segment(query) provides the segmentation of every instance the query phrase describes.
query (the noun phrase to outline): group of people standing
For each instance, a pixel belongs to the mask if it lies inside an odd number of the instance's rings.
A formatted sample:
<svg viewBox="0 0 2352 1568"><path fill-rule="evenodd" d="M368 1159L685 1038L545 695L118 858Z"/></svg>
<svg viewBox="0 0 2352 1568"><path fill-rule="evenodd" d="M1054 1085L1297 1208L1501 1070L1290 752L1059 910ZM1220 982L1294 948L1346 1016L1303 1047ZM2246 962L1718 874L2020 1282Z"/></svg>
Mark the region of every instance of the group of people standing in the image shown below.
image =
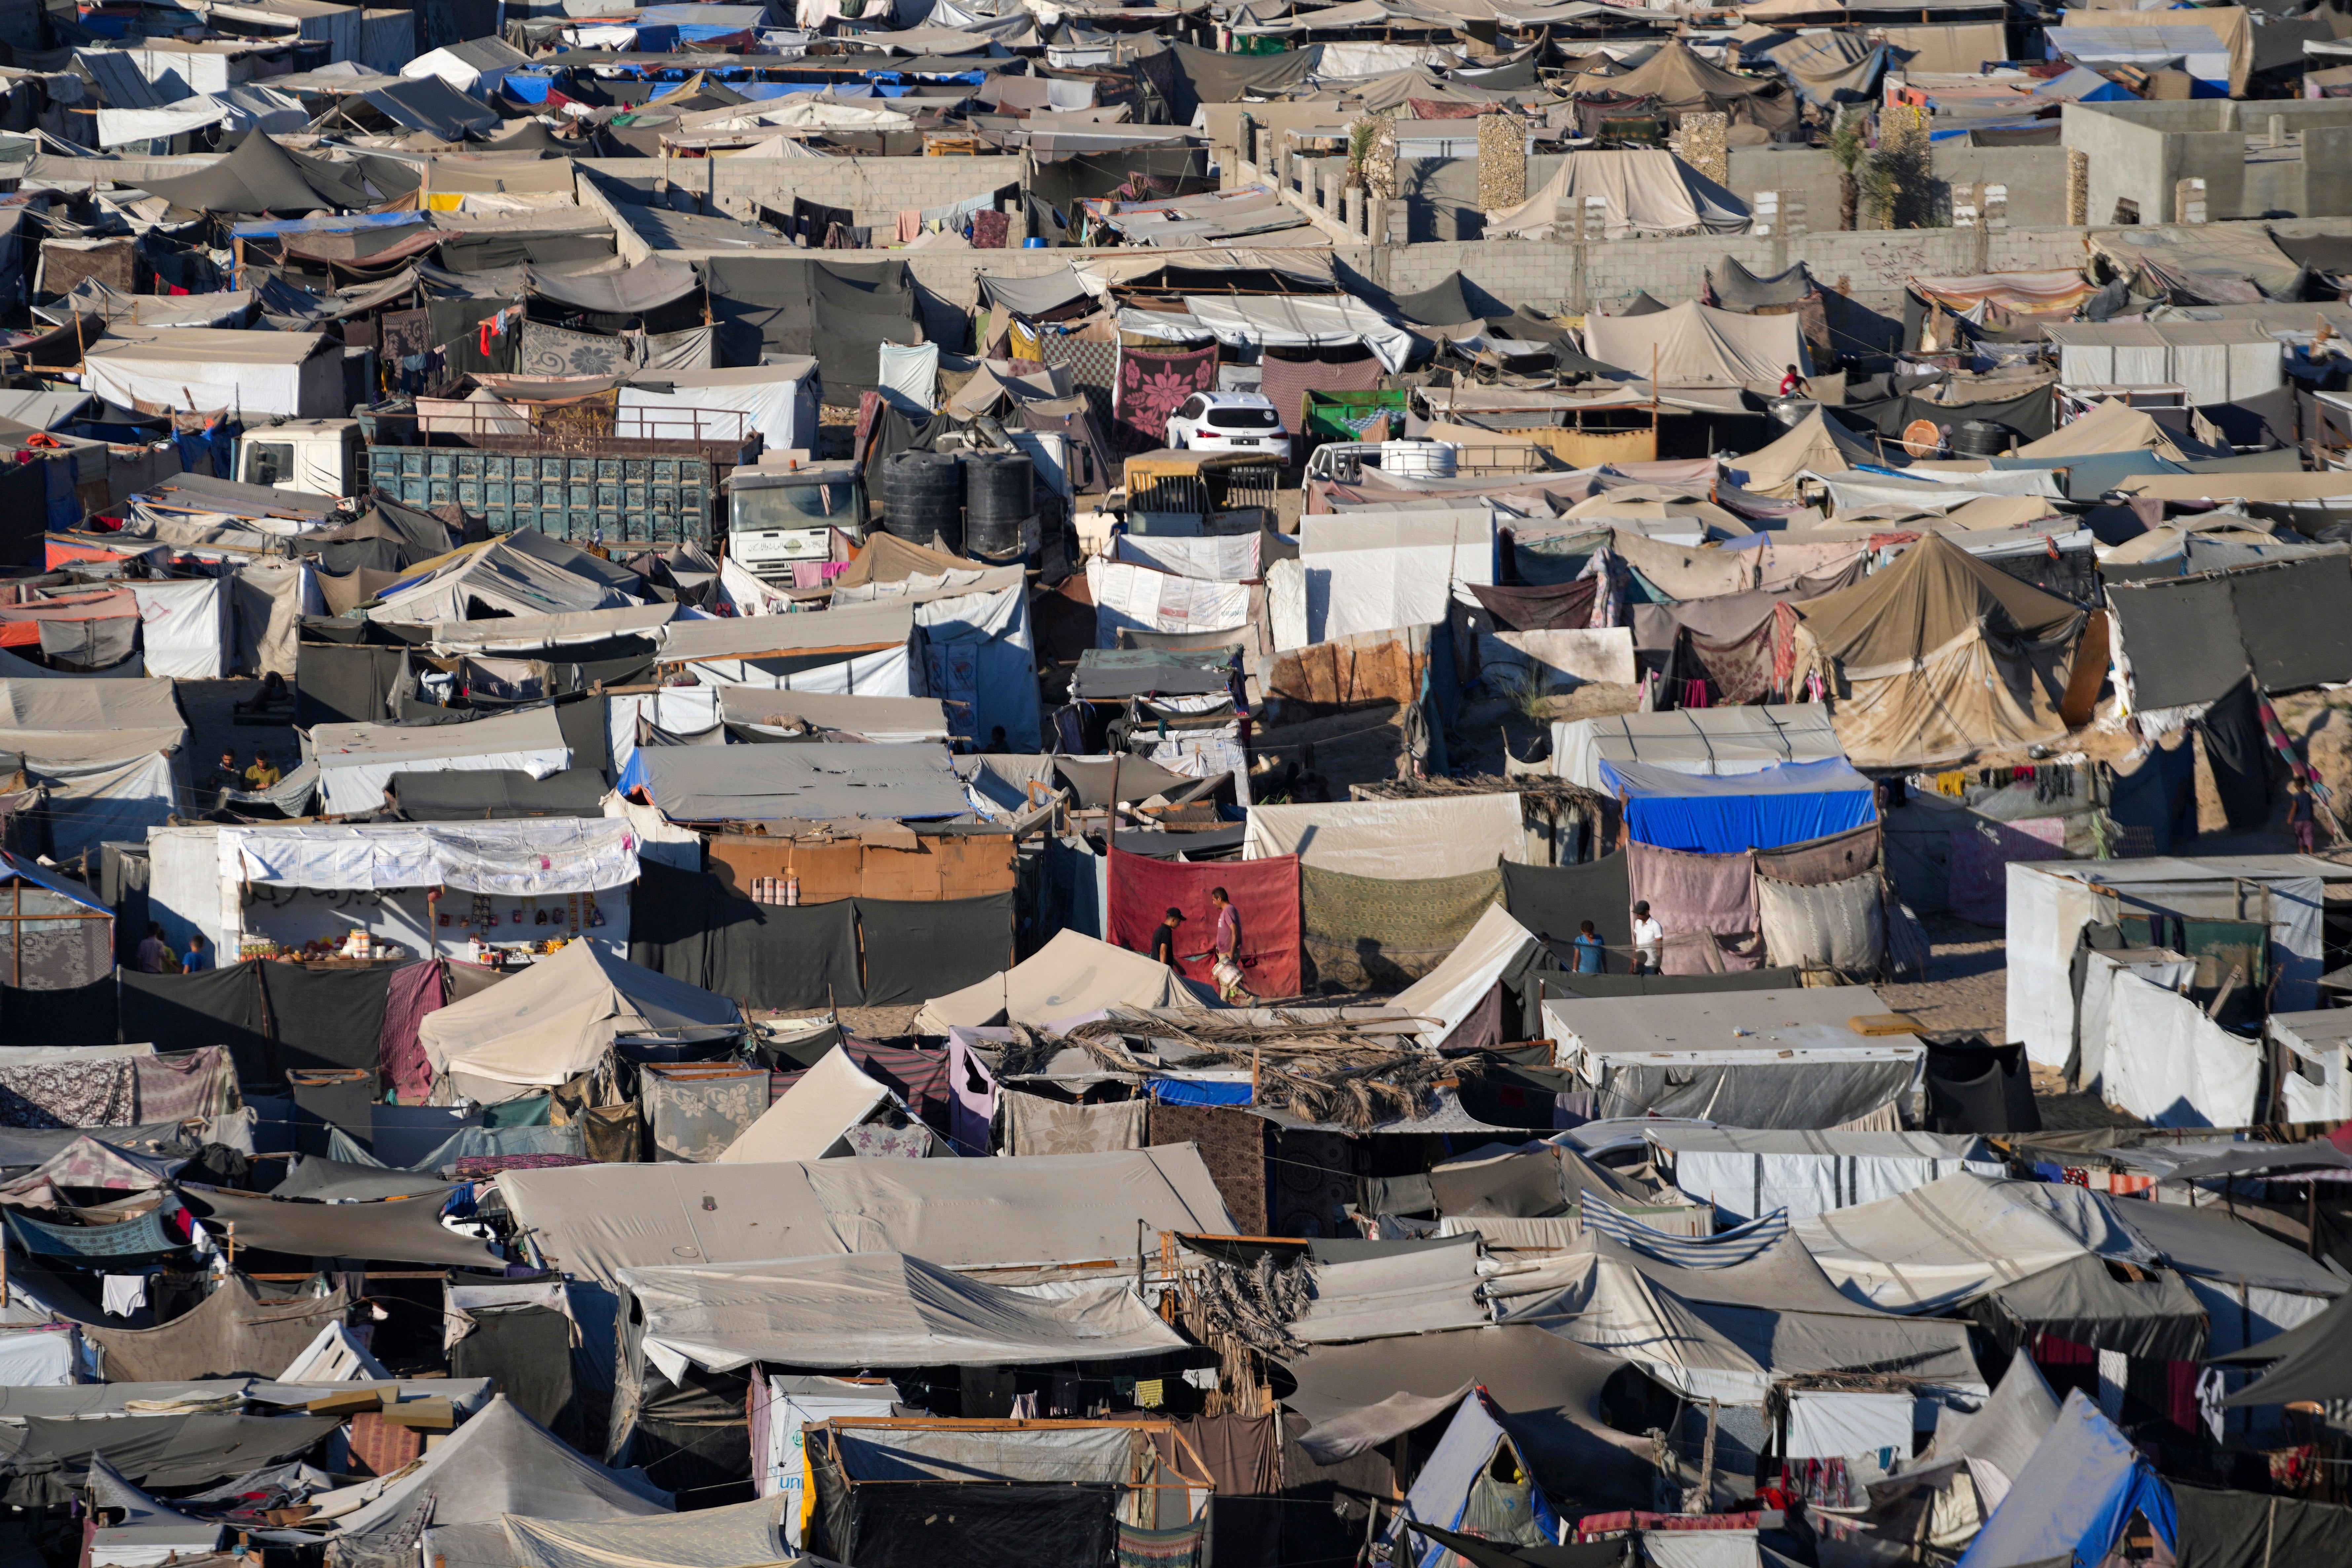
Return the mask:
<svg viewBox="0 0 2352 1568"><path fill-rule="evenodd" d="M1177 935L1187 918L1179 907L1170 906L1154 936L1150 957L1181 974L1183 962L1212 959L1212 979L1220 999L1233 1005L1254 1005L1257 999L1245 988L1242 964L1242 932L1240 916L1224 887L1213 888L1210 896L1215 924L1210 951L1180 955L1177 951Z"/></svg>
<svg viewBox="0 0 2352 1568"><path fill-rule="evenodd" d="M1660 973L1664 933L1661 923L1654 918L1649 902L1640 900L1633 906L1632 938L1632 974L1654 974ZM1570 943L1572 973L1606 973L1606 946L1591 920L1580 921L1578 934ZM1551 940L1547 932L1543 940L1549 947Z"/></svg>

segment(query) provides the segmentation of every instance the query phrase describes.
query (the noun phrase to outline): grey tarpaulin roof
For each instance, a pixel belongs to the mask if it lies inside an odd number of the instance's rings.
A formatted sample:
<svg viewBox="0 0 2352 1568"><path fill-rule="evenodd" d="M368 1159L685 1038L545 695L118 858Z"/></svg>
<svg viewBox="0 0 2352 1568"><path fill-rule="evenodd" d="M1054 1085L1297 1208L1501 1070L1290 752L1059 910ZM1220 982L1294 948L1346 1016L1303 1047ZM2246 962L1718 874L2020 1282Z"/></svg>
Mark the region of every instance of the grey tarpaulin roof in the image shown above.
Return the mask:
<svg viewBox="0 0 2352 1568"><path fill-rule="evenodd" d="M902 602L884 602L812 615L775 616L669 622L662 630L661 658L667 661L752 658L838 651L845 654L905 645L914 636L914 606Z"/></svg>
<svg viewBox="0 0 2352 1568"><path fill-rule="evenodd" d="M1991 1325L1998 1343L2021 1344L2042 1331L2079 1344L2090 1344L2137 1357L2179 1362L2200 1360L2207 1346L2208 1321L2204 1306L2177 1273L2152 1269L2144 1280L2117 1279L2103 1258L2085 1255L1993 1290L1972 1314Z"/></svg>
<svg viewBox="0 0 2352 1568"><path fill-rule="evenodd" d="M1455 1247L1411 1250L1400 1254L1312 1266L1315 1298L1306 1311L1289 1325L1295 1338L1314 1344L1370 1340L1479 1326L1490 1321L1478 1297L1478 1253L1475 1247Z"/></svg>
<svg viewBox="0 0 2352 1568"><path fill-rule="evenodd" d="M77 1473L86 1468L93 1455L103 1453L123 1476L144 1488L199 1486L302 1454L341 1425L336 1417L251 1416L240 1414L201 1414L120 1420L89 1420L28 1415L22 1429L0 1426L0 1446L17 1439L5 1464L16 1478L7 1493L19 1503L47 1493L25 1491L26 1478Z"/></svg>
<svg viewBox="0 0 2352 1568"><path fill-rule="evenodd" d="M182 1187L184 1198L216 1237L227 1237L230 1225L239 1245L299 1256L358 1258L473 1268L499 1269L504 1265L484 1242L445 1228L438 1223L439 1204L430 1196L328 1205L192 1185Z"/></svg>
<svg viewBox="0 0 2352 1568"><path fill-rule="evenodd" d="M942 746L932 743L892 745L850 742L812 742L779 745L638 748L621 781L625 791L642 786L666 816L677 821L884 819L933 818L957 816L971 809Z"/></svg>
<svg viewBox="0 0 2352 1568"><path fill-rule="evenodd" d="M671 1267L625 1270L621 1276L644 1313L646 1353L674 1378L685 1363L724 1373L755 1361L817 1368L1035 1363L1161 1354L1186 1343L1149 1310L1123 1279L1050 1300L959 1276L935 1264L896 1253L833 1254L723 1267Z"/></svg>
<svg viewBox="0 0 2352 1568"><path fill-rule="evenodd" d="M2333 1296L2346 1292L2347 1281L2315 1260L2226 1213L2189 1209L2186 1205L2110 1202L2106 1205L2117 1221L2181 1274L2266 1289Z"/></svg>
<svg viewBox="0 0 2352 1568"><path fill-rule="evenodd" d="M1952 1175L1894 1197L1799 1220L1793 1227L1829 1277L1853 1300L1906 1312L1939 1311L2087 1254L2095 1247L2080 1230L2036 1200L2039 1184L1992 1180L1972 1174Z"/></svg>
<svg viewBox="0 0 2352 1568"><path fill-rule="evenodd" d="M486 104L461 92L436 76L394 80L362 94L362 99L400 126L425 131L447 141L460 141L467 132L489 130L501 124L501 116Z"/></svg>
<svg viewBox="0 0 2352 1568"><path fill-rule="evenodd" d="M585 1521L632 1518L671 1511L671 1497L645 1479L641 1471L610 1469L575 1452L501 1394L425 1454L421 1464L377 1498L337 1521L344 1536L363 1536L404 1517L419 1495L430 1490L436 1525L497 1524L503 1515L525 1512Z"/></svg>
<svg viewBox="0 0 2352 1568"><path fill-rule="evenodd" d="M520 1224L532 1227L539 1247L572 1275L610 1284L621 1268L761 1261L784 1254L901 1251L951 1268L1054 1264L1133 1257L1139 1218L1148 1230L1232 1235L1234 1226L1195 1147L1186 1144L1102 1154L1003 1158L982 1162L847 1158L774 1164L619 1165L508 1171L498 1179Z"/></svg>
<svg viewBox="0 0 2352 1568"><path fill-rule="evenodd" d="M783 1543L779 1528L784 1509L797 1505L789 1497L781 1496L685 1513L588 1522L508 1514L502 1523L516 1563L523 1568L743 1568L790 1561L791 1549Z"/></svg>
<svg viewBox="0 0 2352 1568"><path fill-rule="evenodd" d="M2039 1369L2021 1346L1988 1399L1974 1414L1948 1408L1941 1413L1932 1443L1920 1457L1920 1463L1964 1457L1987 1461L2013 1482L2021 1473L2035 1447L2055 1421L2060 1404Z"/></svg>
<svg viewBox="0 0 2352 1568"><path fill-rule="evenodd" d="M1646 1507L1654 1471L1647 1440L1611 1430L1599 1412L1601 1393L1612 1378L1631 1371L1627 1363L1533 1327L1491 1325L1352 1345L1322 1345L1286 1363L1297 1386L1282 1402L1314 1424L1301 1443L1313 1458L1327 1464L1374 1448L1453 1408L1473 1384L1484 1384L1538 1479L1558 1495L1573 1496L1591 1508Z"/></svg>
<svg viewBox="0 0 2352 1568"><path fill-rule="evenodd" d="M101 1457L91 1459L89 1471L92 1510L114 1516L96 1529L89 1542L90 1555L110 1562L151 1558L161 1552L167 1557L200 1557L219 1547L226 1527L219 1520L202 1520L174 1510L125 1479L110 1463Z"/></svg>
<svg viewBox="0 0 2352 1568"><path fill-rule="evenodd" d="M584 274L561 274L533 266L527 276L530 291L541 298L587 310L621 314L635 314L677 301L701 287L694 268L688 264L652 258L618 271Z"/></svg>
<svg viewBox="0 0 2352 1568"><path fill-rule="evenodd" d="M1089 292L1072 269L1066 266L1058 271L1033 277L982 276L979 280L991 305L1001 305L1017 314L1034 316L1090 297Z"/></svg>
<svg viewBox="0 0 2352 1568"><path fill-rule="evenodd" d="M2236 1365L2269 1363L2269 1371L2256 1382L2222 1402L2230 1407L2310 1401L2322 1402L2352 1396L2352 1292L2340 1296L2321 1313L2286 1331L2250 1346L2212 1358L2215 1362Z"/></svg>

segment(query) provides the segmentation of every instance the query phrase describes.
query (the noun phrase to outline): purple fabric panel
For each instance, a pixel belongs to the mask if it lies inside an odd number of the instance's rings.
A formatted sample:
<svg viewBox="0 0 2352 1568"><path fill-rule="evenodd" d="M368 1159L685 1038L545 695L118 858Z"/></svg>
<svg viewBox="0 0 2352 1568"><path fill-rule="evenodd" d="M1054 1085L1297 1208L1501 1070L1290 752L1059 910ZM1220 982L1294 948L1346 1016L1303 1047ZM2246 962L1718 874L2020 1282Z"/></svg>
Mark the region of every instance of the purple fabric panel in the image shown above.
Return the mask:
<svg viewBox="0 0 2352 1568"><path fill-rule="evenodd" d="M1694 937L1701 933L1742 938L1759 929L1752 852L1717 856L1682 853L1633 842L1627 846L1630 889L1635 902L1646 901L1666 937L1661 969L1667 974L1709 973L1729 968L1752 968L1754 963L1718 956Z"/></svg>

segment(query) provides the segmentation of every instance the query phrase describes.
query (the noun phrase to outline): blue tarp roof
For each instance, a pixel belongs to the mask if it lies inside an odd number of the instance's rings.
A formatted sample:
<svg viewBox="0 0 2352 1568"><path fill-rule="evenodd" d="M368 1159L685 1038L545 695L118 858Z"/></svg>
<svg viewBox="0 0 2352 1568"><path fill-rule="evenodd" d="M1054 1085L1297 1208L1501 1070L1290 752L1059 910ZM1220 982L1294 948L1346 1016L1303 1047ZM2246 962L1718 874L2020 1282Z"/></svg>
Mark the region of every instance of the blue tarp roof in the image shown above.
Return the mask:
<svg viewBox="0 0 2352 1568"><path fill-rule="evenodd" d="M2054 1425L2036 1447L2028 1465L1959 1562L1958 1568L2016 1568L2058 1561L2090 1568L2105 1560L2137 1512L2145 1518L2168 1549L2178 1547L2177 1518L2170 1491L2121 1431L2078 1389L2070 1392Z"/></svg>
<svg viewBox="0 0 2352 1568"><path fill-rule="evenodd" d="M1422 1468L1396 1522L1390 1525L1390 1539L1397 1543L1394 1560L1415 1568L1433 1568L1457 1560L1444 1544L1422 1536L1405 1537L1401 1521L1405 1516L1450 1530L1464 1529L1473 1488L1487 1476L1498 1447L1511 1440L1497 1410L1490 1404L1484 1389L1474 1388L1465 1394L1444 1435ZM1558 1541L1562 1531L1555 1510L1521 1456L1520 1472L1530 1477L1523 1499L1515 1489L1493 1482L1479 1533L1528 1542ZM1513 1512L1523 1506L1528 1510L1526 1521L1493 1518L1495 1512Z"/></svg>
<svg viewBox="0 0 2352 1568"><path fill-rule="evenodd" d="M1601 760L1598 767L1603 788L1625 796L1627 820L1635 840L1654 847L1693 853L1723 854L1777 848L1850 830L1876 819L1873 784L1842 758L1805 763L1786 763L1752 773L1706 777L1644 764Z"/></svg>
<svg viewBox="0 0 2352 1568"><path fill-rule="evenodd" d="M14 879L32 883L61 895L88 909L110 915L112 910L83 885L13 854L0 850L0 880Z"/></svg>

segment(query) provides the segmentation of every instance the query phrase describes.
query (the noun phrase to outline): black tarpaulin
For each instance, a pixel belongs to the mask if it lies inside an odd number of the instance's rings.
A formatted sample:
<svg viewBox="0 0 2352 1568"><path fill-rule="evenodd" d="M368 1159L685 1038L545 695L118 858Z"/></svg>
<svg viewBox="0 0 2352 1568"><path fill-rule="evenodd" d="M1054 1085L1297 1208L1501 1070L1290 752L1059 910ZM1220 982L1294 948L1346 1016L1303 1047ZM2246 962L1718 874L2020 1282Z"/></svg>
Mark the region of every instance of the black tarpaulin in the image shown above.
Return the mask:
<svg viewBox="0 0 2352 1568"><path fill-rule="evenodd" d="M1517 631L1589 627L1599 588L1598 578L1580 578L1565 584L1534 587L1502 587L1465 584L1502 630Z"/></svg>
<svg viewBox="0 0 2352 1568"><path fill-rule="evenodd" d="M394 122L407 129L425 131L446 142L460 142L470 132L488 132L503 122L499 113L479 100L467 95L438 77L399 79L360 95L362 100Z"/></svg>
<svg viewBox="0 0 2352 1568"><path fill-rule="evenodd" d="M1444 1547L1473 1568L1616 1568L1628 1562L1633 1544L1631 1538L1541 1546L1521 1546L1465 1535L1408 1519L1406 1527L1423 1538Z"/></svg>
<svg viewBox="0 0 2352 1568"><path fill-rule="evenodd" d="M640 881L632 904L631 962L730 997L751 1008L796 1009L863 1005L855 900L792 907L759 903L734 897L715 876L682 871L648 860L641 862Z"/></svg>
<svg viewBox="0 0 2352 1568"><path fill-rule="evenodd" d="M0 1029L9 1039L56 1047L81 1047L113 1044L118 1037L115 978L110 972L105 978L82 986L62 989L31 989L0 985Z"/></svg>
<svg viewBox="0 0 2352 1568"><path fill-rule="evenodd" d="M1848 422L1871 426L1885 437L1899 437L1913 422L1923 419L1956 430L1971 419L2001 425L2015 432L2020 443L2050 435L2055 427L2053 400L2050 387L2043 384L2012 397L1955 405L1931 403L1922 389L1895 396L1848 400L1838 411Z"/></svg>
<svg viewBox="0 0 2352 1568"><path fill-rule="evenodd" d="M2339 552L2236 570L2228 573L2232 609L2256 682L2267 692L2277 693L2352 679L2352 562Z"/></svg>
<svg viewBox="0 0 2352 1568"><path fill-rule="evenodd" d="M159 1052L192 1050L213 1045L228 1046L241 1083L269 1084L281 1083L273 1048L266 1034L257 963L246 963L192 974L151 974L133 970L121 971L121 1020L123 1038L153 1044Z"/></svg>
<svg viewBox="0 0 2352 1568"><path fill-rule="evenodd" d="M1013 964L1013 894L1008 892L971 899L929 901L856 900L865 953L866 1006L916 1004L976 984Z"/></svg>
<svg viewBox="0 0 2352 1568"><path fill-rule="evenodd" d="M1436 327L1457 326L1475 319L1475 315L1465 300L1462 289L1463 277L1458 270L1428 288L1410 295L1391 296L1385 302L1387 313L1404 322Z"/></svg>
<svg viewBox="0 0 2352 1568"><path fill-rule="evenodd" d="M844 1558L862 1568L935 1568L950 1562L961 1568L1025 1568L1037 1563L1091 1564L1108 1562L1115 1535L1114 1512L1120 1493L1114 1488L1079 1484L995 1485L893 1480L853 1488L850 1503L850 1541L834 1543Z"/></svg>
<svg viewBox="0 0 2352 1568"><path fill-rule="evenodd" d="M1252 90L1269 97L1299 83L1319 68L1323 47L1316 44L1270 56L1244 56L1226 54L1176 41L1162 54L1150 57L1150 63L1166 67L1172 124L1189 125L1201 104L1239 102Z"/></svg>
<svg viewBox="0 0 2352 1568"><path fill-rule="evenodd" d="M2216 1363L2237 1365L2270 1364L2263 1378L2222 1401L2225 1408L2305 1402L2322 1403L2352 1396L2352 1292L2346 1292L2316 1316L2280 1334L2238 1351L2213 1357Z"/></svg>
<svg viewBox="0 0 2352 1568"><path fill-rule="evenodd" d="M2036 1333L2047 1333L2078 1345L2152 1360L2193 1363L2204 1357L2209 1320L2194 1291L2174 1272L2151 1272L2142 1279L2123 1279L2103 1258L2086 1255L1999 1289L1967 1308L1967 1314L1988 1329L2004 1356L2029 1342Z"/></svg>
<svg viewBox="0 0 2352 1568"><path fill-rule="evenodd" d="M2212 702L2245 676L2249 665L2235 621L2229 582L2219 574L2200 578L2108 585L2107 596L2131 673L2136 707L2161 709Z"/></svg>
<svg viewBox="0 0 2352 1568"><path fill-rule="evenodd" d="M1514 1217L1543 1217L1562 1215L1568 1210L1558 1153L1547 1150L1435 1167L1427 1174L1433 1199L1442 1215L1479 1215Z"/></svg>
<svg viewBox="0 0 2352 1568"><path fill-rule="evenodd" d="M1927 1078L1929 1130L1944 1133L2004 1134L2041 1131L2042 1124L2021 1045L1940 1045L1929 1044Z"/></svg>
<svg viewBox="0 0 2352 1568"><path fill-rule="evenodd" d="M577 765L540 779L521 772L496 770L394 773L388 782L401 817L415 823L544 816L598 816L607 786L600 771ZM569 705L587 710L598 724L602 724L602 703Z"/></svg>
<svg viewBox="0 0 2352 1568"><path fill-rule="evenodd" d="M467 1314L473 1324L450 1352L450 1375L454 1378L490 1377L499 1390L533 1419L560 1435L568 1426L572 1395L572 1321L568 1315L546 1305L471 1309Z"/></svg>
<svg viewBox="0 0 2352 1568"><path fill-rule="evenodd" d="M336 1068L376 1070L391 974L401 964L389 962L351 968L269 963L255 965L261 973L278 1068Z"/></svg>
<svg viewBox="0 0 2352 1568"><path fill-rule="evenodd" d="M307 626L296 652L297 725L307 729L323 722L384 722L390 716L390 698L400 683L407 649L401 647L328 644L314 640Z"/></svg>
<svg viewBox="0 0 2352 1568"><path fill-rule="evenodd" d="M433 1196L331 1204L234 1192L189 1184L182 1189L184 1201L217 1238L226 1239L232 1225L237 1246L303 1258L349 1258L498 1271L505 1265L485 1242L450 1231L439 1224L440 1203Z"/></svg>
<svg viewBox="0 0 2352 1568"><path fill-rule="evenodd" d="M569 275L532 268L527 276L531 296L583 310L613 315L638 315L680 300L698 291L701 280L691 265L655 258L621 271Z"/></svg>
<svg viewBox="0 0 2352 1568"><path fill-rule="evenodd" d="M2197 722L2228 824L2234 831L2265 826L2270 816L2271 751L2258 712L2258 694L2251 680L2241 680Z"/></svg>
<svg viewBox="0 0 2352 1568"><path fill-rule="evenodd" d="M560 233L500 231L453 236L441 243L441 266L454 273L477 274L527 263L542 267L604 259L614 256L614 243L609 225L599 225L593 229Z"/></svg>
<svg viewBox="0 0 2352 1568"><path fill-rule="evenodd" d="M855 406L862 392L877 389L880 346L887 342L908 346L923 341L916 296L902 261L858 265L788 256L714 257L703 263L724 363L757 364L762 353L815 356L825 367L824 394L826 403Z"/></svg>
<svg viewBox="0 0 2352 1568"><path fill-rule="evenodd" d="M2212 423L2231 447L2265 450L2292 448L2297 444L2297 416L2294 388L2283 385L2267 393L2252 395L2231 403L2200 405L2198 411Z"/></svg>
<svg viewBox="0 0 2352 1568"><path fill-rule="evenodd" d="M1622 853L1576 866L1541 867L1504 862L1502 868L1505 908L1522 926L1552 942L1555 953L1565 963L1581 921L1591 919L1608 951L1609 968L1622 974L1628 967L1632 945L1630 886L1627 857Z"/></svg>
<svg viewBox="0 0 2352 1568"><path fill-rule="evenodd" d="M2288 1564L2352 1563L2352 1508L2277 1495L2210 1489L2173 1479L2168 1482L2178 1520L2174 1556L2179 1568L2284 1568Z"/></svg>

